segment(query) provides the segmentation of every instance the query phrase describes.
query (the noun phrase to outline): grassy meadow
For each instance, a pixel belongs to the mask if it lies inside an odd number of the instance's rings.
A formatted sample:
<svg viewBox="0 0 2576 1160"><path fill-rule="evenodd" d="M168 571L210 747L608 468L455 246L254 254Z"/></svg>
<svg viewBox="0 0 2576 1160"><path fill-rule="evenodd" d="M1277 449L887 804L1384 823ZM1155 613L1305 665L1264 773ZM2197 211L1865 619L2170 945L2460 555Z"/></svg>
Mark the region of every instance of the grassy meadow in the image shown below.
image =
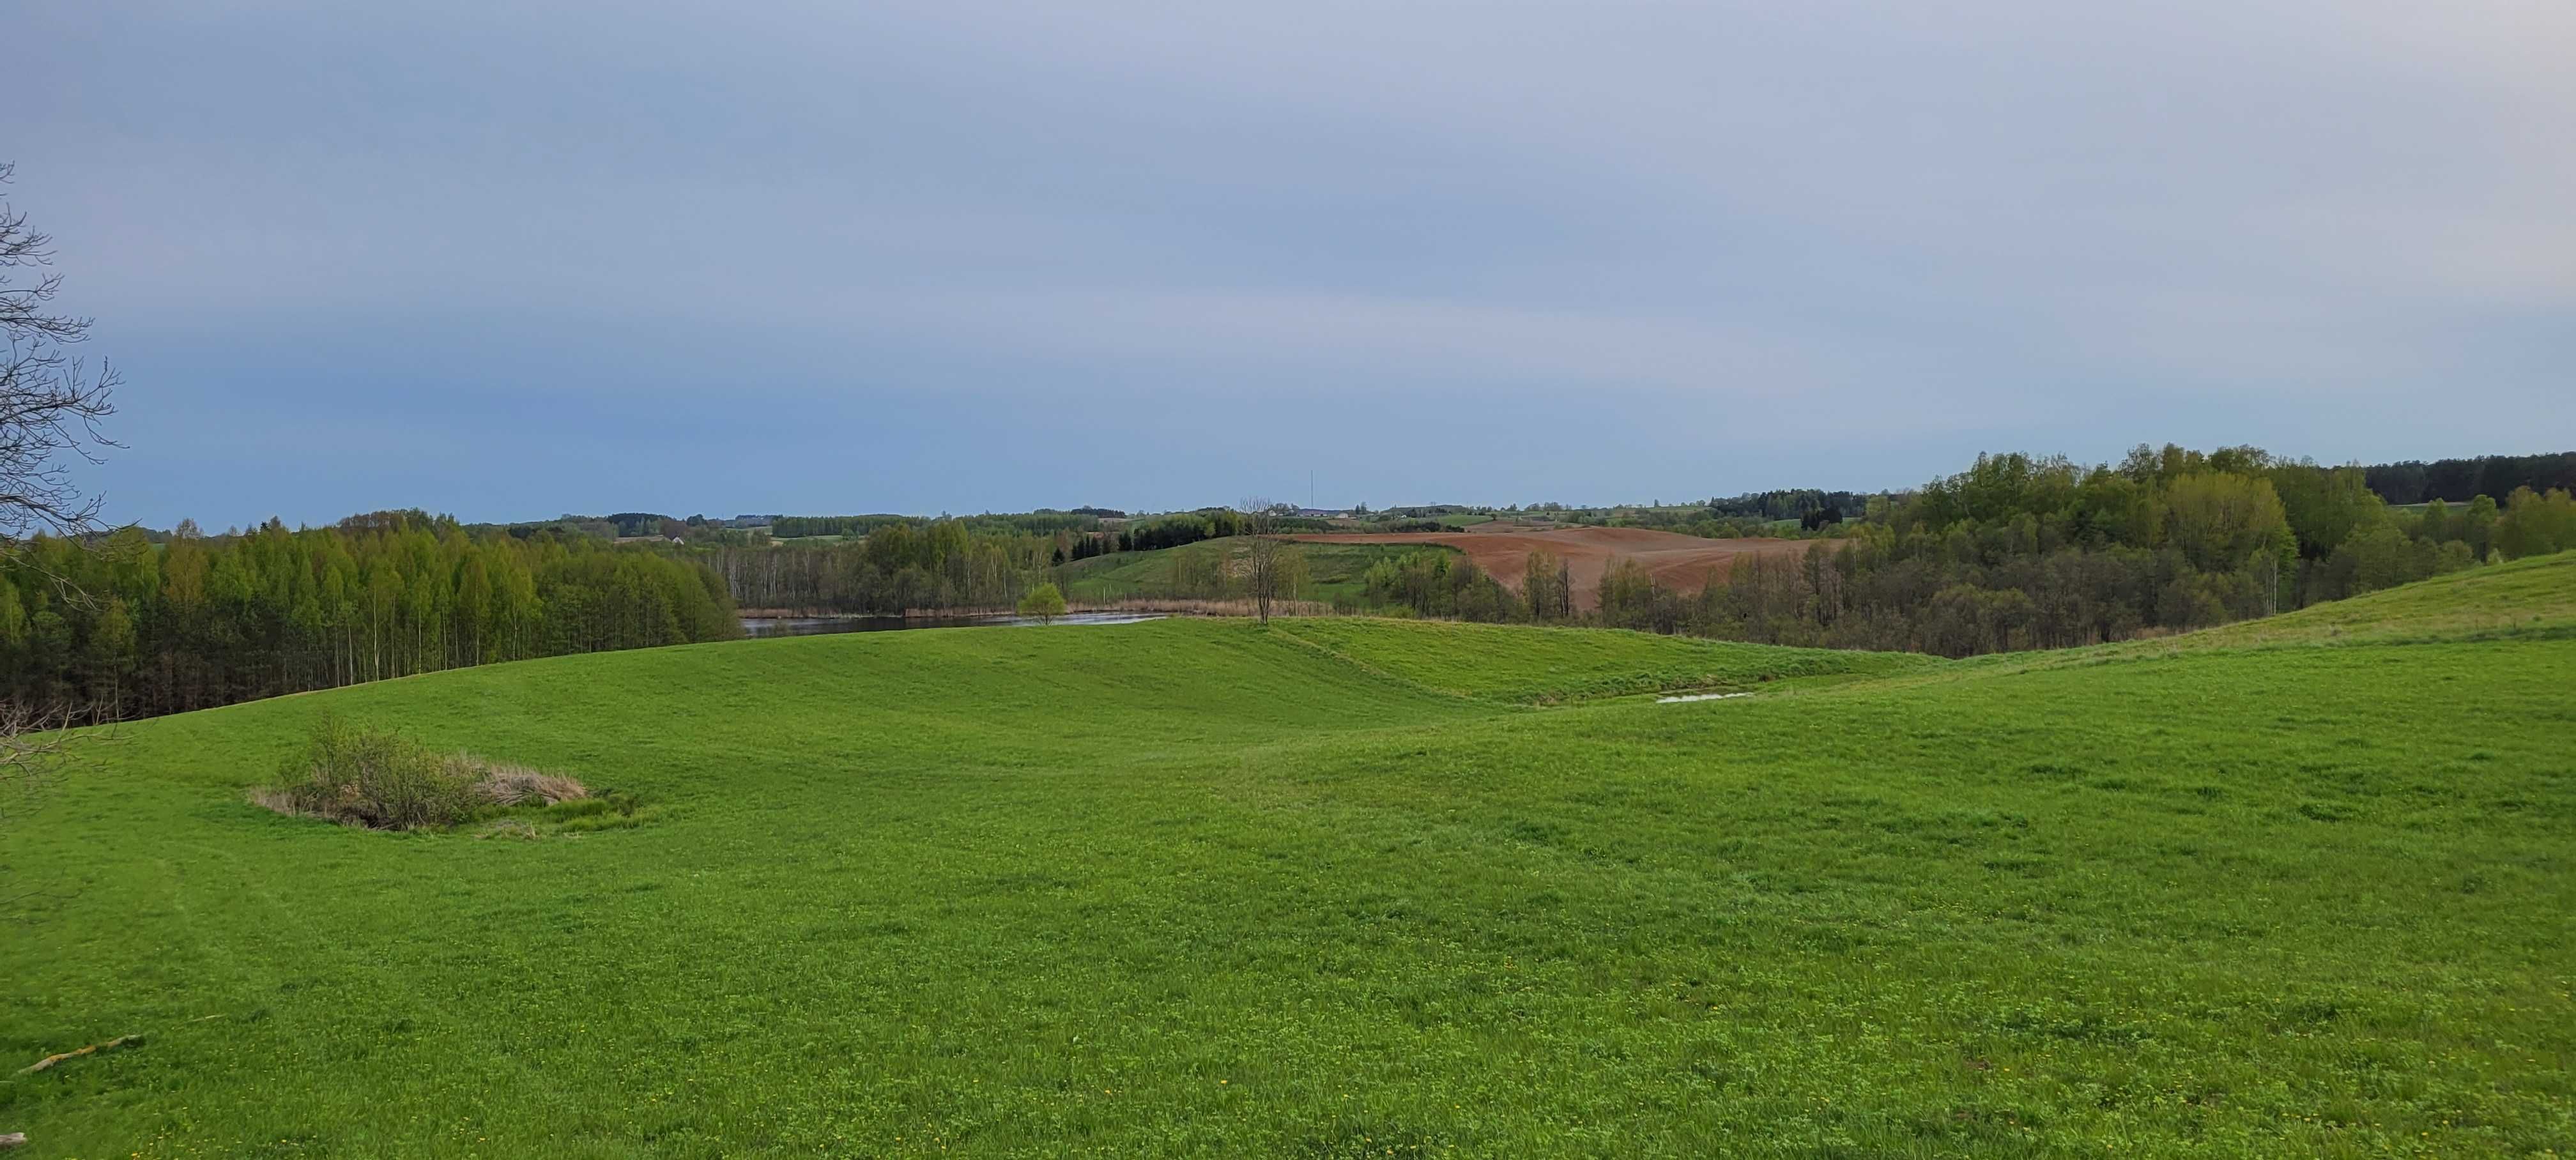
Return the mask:
<svg viewBox="0 0 2576 1160"><path fill-rule="evenodd" d="M1280 620L1274 629L1366 671L1445 694L1523 703L1555 703L1625 694L1753 690L1779 680L1782 688L1849 681L1939 666L1938 659L1916 655L1779 647L1598 629L1529 627L1494 632L1495 626L1435 621L1392 632L1383 621L1338 618Z"/></svg>
<svg viewBox="0 0 2576 1160"><path fill-rule="evenodd" d="M0 1081L0 1131L27 1131L32 1157L1068 1155L1346 1156L2556 1155L2576 1130L2576 555L2507 564L2192 637L1962 662L1550 629L1377 621L1162 621L1114 627L932 630L750 641L513 662L136 723L0 833L12 893L0 1049L21 1061L132 1033L144 1044ZM246 804L326 711L502 761L557 769L653 803L650 825L529 840L347 830ZM1753 690L1748 698L1658 705L1659 690Z"/></svg>

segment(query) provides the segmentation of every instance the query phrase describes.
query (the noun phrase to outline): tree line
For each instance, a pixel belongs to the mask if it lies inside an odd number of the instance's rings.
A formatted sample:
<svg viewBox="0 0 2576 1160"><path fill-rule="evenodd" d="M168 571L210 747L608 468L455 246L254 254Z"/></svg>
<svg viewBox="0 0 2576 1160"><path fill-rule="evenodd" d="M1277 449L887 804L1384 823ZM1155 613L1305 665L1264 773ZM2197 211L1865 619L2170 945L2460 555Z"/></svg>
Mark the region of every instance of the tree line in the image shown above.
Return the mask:
<svg viewBox="0 0 2576 1160"><path fill-rule="evenodd" d="M1067 558L1083 558L1115 552L1135 552L1160 550L1208 540L1247 534L1250 528L1266 529L1265 535L1332 531L1330 520L1292 515L1293 509L1275 503L1255 512L1217 506L1160 517L1106 533L1085 551Z"/></svg>
<svg viewBox="0 0 2576 1160"><path fill-rule="evenodd" d="M784 544L673 549L677 554L706 563L742 608L891 615L922 610L1011 608L1033 586L1048 579L1047 570L1090 533L1061 528L1044 534L986 520L946 519L901 519L875 525L864 539L828 544Z"/></svg>
<svg viewBox="0 0 2576 1160"><path fill-rule="evenodd" d="M1867 496L1862 493L1813 489L1781 489L1744 494L1729 498L1710 498L1703 505L1709 519L1748 518L1770 521L1807 518L1831 510L1838 513L1859 512L1866 506Z"/></svg>
<svg viewBox="0 0 2576 1160"><path fill-rule="evenodd" d="M2067 535L2072 525L2016 512L1999 522L1863 526L1840 542L1818 542L1799 558L1748 557L1688 602L1651 589L1620 602L1604 581L1603 623L1761 642L1918 651L1950 656L2075 646L2202 628L2402 584L2501 560L2576 547L2576 506L2565 492L2516 491L2501 511L2489 500L2462 512L2390 512L2366 489L2351 486L2354 469L2336 469L2323 495L2298 495L2302 465L2274 465L2289 486L2272 492L2269 478L2198 471L2141 484L2128 512L2141 521L2095 539Z"/></svg>
<svg viewBox="0 0 2576 1160"><path fill-rule="evenodd" d="M976 532L991 534L1021 533L1048 534L1062 531L1097 530L1102 519L1124 516L1115 509L1087 507L1065 511L1043 508L1024 513L983 514L969 517L940 517L959 520ZM927 522L920 517L889 514L829 516L775 516L770 520L771 535L781 539L817 536L860 538L899 524L918 524Z"/></svg>
<svg viewBox="0 0 2576 1160"><path fill-rule="evenodd" d="M2508 496L2523 488L2543 496L2554 490L2576 491L2576 451L2522 456L2485 456L2424 461L2403 461L2366 467L2364 471L2368 486L2390 504L2409 505L2438 500L2454 505L2469 502L2478 496Z"/></svg>
<svg viewBox="0 0 2576 1160"><path fill-rule="evenodd" d="M742 634L732 601L718 576L693 562L573 536L519 538L412 511L354 517L333 527L289 530L275 519L247 533L206 536L187 522L157 546L133 527L90 539L33 536L0 569L0 699L17 704L85 703L104 715L131 717L189 710L276 695L503 660L734 638Z"/></svg>
<svg viewBox="0 0 2576 1160"><path fill-rule="evenodd" d="M2502 505L2480 495L2458 509L2437 502L2418 514L2391 509L2358 467L2328 468L2243 447L2208 452L2140 446L2119 464L2082 467L2065 459L2013 454L1981 456L1971 468L1880 504L1863 518L1832 526L1801 555L1748 555L1690 595L1661 585L1636 561L1614 562L1597 586L1597 609L1578 618L1563 561L1534 552L1519 594L1448 553L1423 552L1370 569L1369 598L1421 614L1481 620L1565 621L1771 643L1922 651L1951 656L2086 644L2205 627L2400 584L2489 562L2576 548L2576 502L2566 490L2516 489Z"/></svg>
<svg viewBox="0 0 2576 1160"><path fill-rule="evenodd" d="M1787 489L1710 499L1691 505L1600 508L1571 508L1556 504L1539 505L1517 510L1544 515L1557 524L1644 528L1707 538L1781 537L1805 538L1826 534L1825 529L1870 511L1883 510L1894 498L1886 494L1806 489ZM1794 520L1795 531L1786 525Z"/></svg>

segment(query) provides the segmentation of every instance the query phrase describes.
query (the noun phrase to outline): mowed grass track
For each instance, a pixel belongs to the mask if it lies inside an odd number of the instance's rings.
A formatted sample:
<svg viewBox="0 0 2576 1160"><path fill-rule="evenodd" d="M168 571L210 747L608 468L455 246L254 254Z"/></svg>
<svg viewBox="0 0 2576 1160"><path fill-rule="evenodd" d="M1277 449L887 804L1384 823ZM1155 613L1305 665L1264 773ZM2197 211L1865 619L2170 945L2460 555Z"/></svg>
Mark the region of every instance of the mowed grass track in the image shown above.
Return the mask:
<svg viewBox="0 0 2576 1160"><path fill-rule="evenodd" d="M145 1046L0 1082L0 1129L30 1132L29 1155L548 1156L899 1154L1509 1155L2544 1154L2575 1139L2576 648L2558 611L2499 639L2348 638L2321 617L2281 618L2261 645L2062 655L2057 665L1912 663L1883 682L1763 685L1761 649L1618 635L1377 622L1161 622L1112 628L930 631L742 642L477 669L145 722L0 839L10 884L55 891L9 927L0 1049L35 1057L135 1031ZM266 815L240 802L323 710L649 795L672 812L645 829L529 843L353 832ZM1549 688L1632 690L1605 653L1652 681L1752 680L1762 696L1673 706L1630 697L1533 709ZM2481 594L2546 603L2566 560L2498 568ZM1496 670L1487 684L1445 677L1466 649Z"/></svg>

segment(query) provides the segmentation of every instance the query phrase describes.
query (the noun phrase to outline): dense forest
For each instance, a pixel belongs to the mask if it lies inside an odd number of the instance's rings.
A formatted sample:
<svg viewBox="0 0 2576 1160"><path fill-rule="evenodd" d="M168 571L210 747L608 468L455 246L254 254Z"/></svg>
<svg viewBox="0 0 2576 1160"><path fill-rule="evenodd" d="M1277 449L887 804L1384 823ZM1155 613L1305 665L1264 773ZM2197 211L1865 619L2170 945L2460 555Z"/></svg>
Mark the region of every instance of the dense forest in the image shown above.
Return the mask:
<svg viewBox="0 0 2576 1160"><path fill-rule="evenodd" d="M2062 460L1993 455L1848 530L1838 543L1820 543L1800 559L1749 559L1686 606L1662 593L1604 590L1604 622L1758 641L1926 651L1950 656L2082 644L2205 627L2418 580L2483 562L2576 547L2576 518L2566 493L2513 492L2504 508L2481 496L2456 511L2440 504L2417 515L2393 510L2368 486L2363 471L2281 460L2247 447L2202 454L2171 447L2135 451L2119 465L2082 469Z"/></svg>
<svg viewBox="0 0 2576 1160"><path fill-rule="evenodd" d="M1925 651L1951 656L2093 643L2198 628L2382 588L2480 564L2576 547L2576 503L2565 490L2514 489L2502 506L2482 494L2457 507L2437 501L2418 513L2391 509L2358 467L2328 468L2237 447L2209 453L2142 446L2118 464L2082 468L2064 459L1996 454L1841 525L1797 557L1750 556L1691 596L1660 586L1634 561L1613 566L1600 584L1594 621L1603 625L1776 643ZM1525 591L1516 595L1450 552L1427 552L1371 570L1370 598L1420 614L1494 620L1574 619L1562 562L1534 554Z"/></svg>
<svg viewBox="0 0 2576 1160"><path fill-rule="evenodd" d="M1009 609L1031 587L1048 579L1046 571L1091 534L1066 528L1043 533L1018 529L1009 522L950 518L934 520L898 519L877 525L862 539L823 544L782 544L677 550L686 558L704 561L724 582L740 607L783 611L900 614L908 611L964 608Z"/></svg>
<svg viewBox="0 0 2576 1160"><path fill-rule="evenodd" d="M85 545L42 535L25 542L0 570L0 696L20 704L85 703L104 715L137 717L493 661L732 638L742 634L732 602L717 576L694 563L579 537L520 538L495 531L469 532L451 519L397 511L353 518L330 528L289 530L274 520L248 533L205 537L187 523L158 546L130 527Z"/></svg>

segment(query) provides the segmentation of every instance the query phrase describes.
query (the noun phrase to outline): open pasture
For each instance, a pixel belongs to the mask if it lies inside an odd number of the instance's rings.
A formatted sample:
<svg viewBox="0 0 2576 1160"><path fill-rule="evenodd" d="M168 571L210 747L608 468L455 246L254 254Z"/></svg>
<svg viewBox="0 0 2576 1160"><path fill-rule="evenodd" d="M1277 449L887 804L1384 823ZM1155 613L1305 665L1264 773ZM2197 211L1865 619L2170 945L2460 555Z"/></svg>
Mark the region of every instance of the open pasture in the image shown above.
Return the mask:
<svg viewBox="0 0 2576 1160"><path fill-rule="evenodd" d="M486 666L141 722L0 833L14 904L0 1046L21 1062L131 1033L143 1044L0 1081L0 1128L30 1133L29 1156L1588 1155L2546 1155L2576 1134L2570 914L2576 914L2576 627L2565 555L2375 595L2267 622L2266 630L1963 663L1543 629L1370 621L1158 622L1108 628L904 632L711 644ZM243 801L326 711L642 797L661 812L637 828L518 841L460 832L388 835L273 815ZM1753 690L1749 698L1656 705L1660 688Z"/></svg>

